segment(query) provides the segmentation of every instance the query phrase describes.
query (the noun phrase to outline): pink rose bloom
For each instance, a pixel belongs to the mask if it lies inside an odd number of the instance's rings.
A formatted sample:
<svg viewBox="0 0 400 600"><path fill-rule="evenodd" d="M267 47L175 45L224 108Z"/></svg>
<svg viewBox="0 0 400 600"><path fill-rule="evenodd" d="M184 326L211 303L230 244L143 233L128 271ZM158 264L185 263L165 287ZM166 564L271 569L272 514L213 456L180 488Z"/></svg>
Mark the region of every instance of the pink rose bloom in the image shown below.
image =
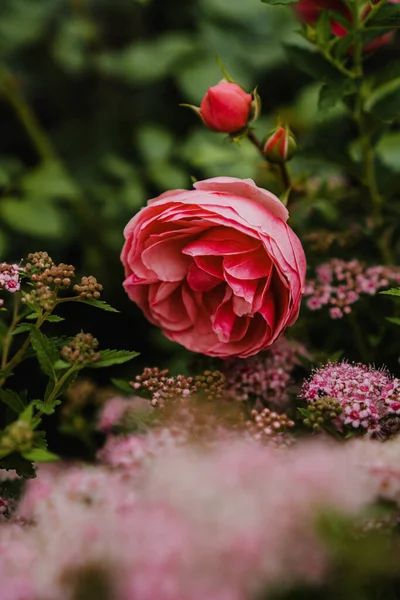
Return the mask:
<svg viewBox="0 0 400 600"><path fill-rule="evenodd" d="M230 177L218 177L195 183L194 190L176 190L168 192L151 201L127 224L124 233L126 239L121 256L125 271L124 287L129 296L142 309L149 321L158 326L168 338L195 352L218 357L251 356L269 347L298 316L305 276L306 260L300 241L287 224L288 211L275 195L256 186L251 179L242 180Z"/></svg>

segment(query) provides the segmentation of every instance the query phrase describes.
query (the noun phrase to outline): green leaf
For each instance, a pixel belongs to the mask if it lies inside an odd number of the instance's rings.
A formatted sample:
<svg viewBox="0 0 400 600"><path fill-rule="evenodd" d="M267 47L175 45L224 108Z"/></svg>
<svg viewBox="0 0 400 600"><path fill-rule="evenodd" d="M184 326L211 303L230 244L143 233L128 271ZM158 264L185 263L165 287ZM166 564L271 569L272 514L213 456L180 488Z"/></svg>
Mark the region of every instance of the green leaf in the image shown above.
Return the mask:
<svg viewBox="0 0 400 600"><path fill-rule="evenodd" d="M118 350L101 350L100 353L100 359L94 363L84 366L94 368L100 368L107 367L118 364L122 364L131 360L139 355L139 353L134 351Z"/></svg>
<svg viewBox="0 0 400 600"><path fill-rule="evenodd" d="M382 3L381 7L377 9L375 13L371 18L367 20L365 25L366 29L377 28L387 28L392 29L400 27L400 7L398 4L386 3Z"/></svg>
<svg viewBox="0 0 400 600"><path fill-rule="evenodd" d="M14 330L13 329L12 335L17 335L24 332L29 332L34 326L33 324L27 323L22 323L18 325L17 325Z"/></svg>
<svg viewBox="0 0 400 600"><path fill-rule="evenodd" d="M79 369L78 369L71 372L58 390L57 393L57 397L58 397L64 393L76 379L79 373ZM57 405L61 402L57 400Z"/></svg>
<svg viewBox="0 0 400 600"><path fill-rule="evenodd" d="M12 453L5 457L0 460L0 468L8 470L15 469L18 475L25 478L36 478L36 472L32 463L24 458L20 455L16 453Z"/></svg>
<svg viewBox="0 0 400 600"><path fill-rule="evenodd" d="M33 448L32 450L26 453L22 454L23 458L28 461L44 463L51 462L55 462L59 460L59 457L55 454L43 448Z"/></svg>
<svg viewBox="0 0 400 600"><path fill-rule="evenodd" d="M365 104L366 111L370 112L384 121L390 122L396 119L400 116L400 76L383 84L371 92Z"/></svg>
<svg viewBox="0 0 400 600"><path fill-rule="evenodd" d="M16 413L19 414L25 409L25 405L17 393L11 390L0 389L0 400Z"/></svg>
<svg viewBox="0 0 400 600"><path fill-rule="evenodd" d="M284 44L284 47L288 55L290 62L296 67L310 76L318 80L337 79L338 77L337 71L318 53L306 47L292 44Z"/></svg>
<svg viewBox="0 0 400 600"><path fill-rule="evenodd" d="M45 320L45 321L52 322L61 322L65 320L66 319L58 315L49 315Z"/></svg>
<svg viewBox="0 0 400 600"><path fill-rule="evenodd" d="M59 358L57 347L54 341L46 336L36 328L33 328L30 333L30 336L32 347L37 357L43 372L53 379L56 379L54 364Z"/></svg>
<svg viewBox="0 0 400 600"><path fill-rule="evenodd" d="M172 32L155 38L137 42L127 46L121 52L103 53L96 59L97 67L102 73L122 79L129 83L149 83L164 79L177 70L177 65L182 63L189 57L194 55L198 50L196 42L190 34L184 34L176 32Z"/></svg>
<svg viewBox="0 0 400 600"><path fill-rule="evenodd" d="M32 421L33 413L33 407L34 409L33 403L30 403L23 411L19 416L19 420L21 420L25 421L29 423Z"/></svg>
<svg viewBox="0 0 400 600"><path fill-rule="evenodd" d="M396 317L387 317L386 320L394 324L399 325L400 325L400 318Z"/></svg>
<svg viewBox="0 0 400 600"><path fill-rule="evenodd" d="M323 85L320 91L318 109L324 111L336 107L338 103L342 100L344 96L353 94L359 87L359 82L353 79L344 78L336 81L331 81Z"/></svg>
<svg viewBox="0 0 400 600"><path fill-rule="evenodd" d="M261 2L262 2L269 5L287 5L299 2L299 0L261 0Z"/></svg>
<svg viewBox="0 0 400 600"><path fill-rule="evenodd" d="M113 378L112 377L111 381L113 385L124 392L132 394L133 393L133 389L129 382L124 380Z"/></svg>
<svg viewBox="0 0 400 600"><path fill-rule="evenodd" d="M315 26L317 35L317 39L318 45L323 46L325 45L331 36L331 23L330 18L329 11L322 10L318 18L317 22Z"/></svg>
<svg viewBox="0 0 400 600"><path fill-rule="evenodd" d="M106 302L101 300L91 299L81 299L80 302L92 306L99 308L105 311L119 313L120 311L111 306Z"/></svg>
<svg viewBox="0 0 400 600"><path fill-rule="evenodd" d="M298 413L299 411L301 415L308 418L310 415L310 411L306 409L299 407L297 407Z"/></svg>
<svg viewBox="0 0 400 600"><path fill-rule="evenodd" d="M391 289L379 292L380 294L392 296L400 296L400 288L391 288Z"/></svg>
<svg viewBox="0 0 400 600"><path fill-rule="evenodd" d="M67 369L71 367L71 364L61 359L58 359L53 365L53 366L56 371L59 370L63 370Z"/></svg>
<svg viewBox="0 0 400 600"><path fill-rule="evenodd" d="M26 319L31 320L36 320L40 315L41 314L37 312L33 312L25 316Z"/></svg>
<svg viewBox="0 0 400 600"><path fill-rule="evenodd" d="M23 178L21 186L26 195L30 197L41 198L52 198L69 199L77 196L80 193L75 184L65 170L59 163L47 161L35 169L29 171L27 175Z"/></svg>
<svg viewBox="0 0 400 600"><path fill-rule="evenodd" d="M40 237L56 239L61 239L65 232L65 219L61 211L52 204L40 198L23 200L12 197L7 197L2 199L0 206L0 219L3 221L13 230L31 237Z"/></svg>
<svg viewBox="0 0 400 600"><path fill-rule="evenodd" d="M37 400L33 401L33 404L36 409L42 412L47 415L50 415L55 413L55 407L61 404L60 400L55 399L50 403L43 402L42 400Z"/></svg>

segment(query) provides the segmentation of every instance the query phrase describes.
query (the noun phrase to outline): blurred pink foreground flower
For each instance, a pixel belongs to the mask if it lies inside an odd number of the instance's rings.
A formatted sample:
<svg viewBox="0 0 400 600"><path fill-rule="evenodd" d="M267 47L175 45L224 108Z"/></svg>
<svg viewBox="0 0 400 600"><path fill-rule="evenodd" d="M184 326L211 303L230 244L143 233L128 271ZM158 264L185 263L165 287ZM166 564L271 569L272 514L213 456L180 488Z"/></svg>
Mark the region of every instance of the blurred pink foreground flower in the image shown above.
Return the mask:
<svg viewBox="0 0 400 600"><path fill-rule="evenodd" d="M125 271L124 287L131 299L136 302L151 322L160 327L168 338L181 344L190 350L212 356L251 356L268 347L297 319L304 283L306 261L301 243L286 222L289 212L275 195L258 187L249 179L243 180L230 177L219 177L194 183L195 190L176 190L168 192L149 202L126 226L124 233L126 239L121 256Z"/></svg>
<svg viewBox="0 0 400 600"><path fill-rule="evenodd" d="M113 600L245 600L273 590L282 583L287 587L298 582L322 582L330 565L330 555L318 532L316 522L321 512L331 509L346 515L358 515L374 498L378 485L369 481L364 467L352 463L347 447L299 443L295 451L278 451L234 437L224 442L217 442L206 450L187 445L183 448L160 445L154 460L123 462L112 469L99 467L61 467L40 468L37 479L29 481L15 522L0 525L0 581L4 600L69 600L76 597L74 585L86 572L109 577ZM140 469L143 476L134 476Z"/></svg>

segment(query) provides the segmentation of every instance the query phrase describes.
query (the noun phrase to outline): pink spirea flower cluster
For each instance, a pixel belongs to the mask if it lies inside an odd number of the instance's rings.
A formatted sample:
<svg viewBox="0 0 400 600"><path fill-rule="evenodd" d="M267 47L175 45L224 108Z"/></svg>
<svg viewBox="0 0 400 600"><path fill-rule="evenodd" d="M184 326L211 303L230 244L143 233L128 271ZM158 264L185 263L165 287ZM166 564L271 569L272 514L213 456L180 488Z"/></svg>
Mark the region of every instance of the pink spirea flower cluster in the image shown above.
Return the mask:
<svg viewBox="0 0 400 600"><path fill-rule="evenodd" d="M224 364L224 373L226 377L226 390L232 396L234 400L247 401L251 398L256 400L260 406L266 405L283 408L289 401L288 388L292 380L291 375L295 367L300 364L299 355L306 355L306 351L301 344L289 341L282 336L268 351L247 359L227 359Z"/></svg>
<svg viewBox="0 0 400 600"><path fill-rule="evenodd" d="M315 444L299 444L294 451L278 451L236 437L203 449L187 446L183 449L165 450L143 470L141 477L130 477L125 468L112 470L101 467L61 467L40 468L37 479L29 481L15 521L0 524L0 576L2 593L7 600L68 600L78 596L75 585L82 580L86 572L100 574L110 582L110 596L115 600L246 600L283 582L286 587L298 582L320 582L329 568L329 553L317 532L315 520L320 511L332 509L347 516L358 514L374 500L374 490L363 470L349 462L347 447Z"/></svg>
<svg viewBox="0 0 400 600"><path fill-rule="evenodd" d="M4 262L0 264L0 290L4 289L12 294L20 290L20 273L22 269L19 265L15 264L8 264ZM4 301L0 300L0 305L2 305Z"/></svg>
<svg viewBox="0 0 400 600"><path fill-rule="evenodd" d="M325 306L329 306L329 311L331 318L338 319L351 312L351 305L357 302L362 294L375 295L378 291L389 286L391 281L400 285L400 267L378 266L367 267L357 260L345 261L335 258L328 262L319 265L316 269L316 279L308 280L306 284L304 295L308 297L306 304L310 310L318 310Z"/></svg>
<svg viewBox="0 0 400 600"><path fill-rule="evenodd" d="M305 381L303 385L301 397L311 403L320 398L333 398L339 401L343 409L343 413L333 421L340 430L345 424L357 429L363 429L372 432L376 429L380 419L386 415L395 413L400 406L397 396L399 385L399 380L394 378L386 371L377 369L361 364L352 364L345 362L332 362L315 371L309 380Z"/></svg>

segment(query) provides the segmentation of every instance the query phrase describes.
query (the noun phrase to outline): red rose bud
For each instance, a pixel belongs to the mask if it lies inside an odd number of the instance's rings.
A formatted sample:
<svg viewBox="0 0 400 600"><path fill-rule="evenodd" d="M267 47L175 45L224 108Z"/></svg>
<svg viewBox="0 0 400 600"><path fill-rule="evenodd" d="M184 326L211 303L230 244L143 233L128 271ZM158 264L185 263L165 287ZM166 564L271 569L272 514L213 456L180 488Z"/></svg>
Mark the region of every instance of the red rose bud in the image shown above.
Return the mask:
<svg viewBox="0 0 400 600"><path fill-rule="evenodd" d="M292 157L297 147L295 140L288 128L280 126L268 137L264 147L264 153L270 162L286 162Z"/></svg>
<svg viewBox="0 0 400 600"><path fill-rule="evenodd" d="M223 81L215 86L209 88L200 105L200 115L205 125L212 130L227 133L236 133L245 127L250 117L251 107L253 99L251 94L244 91L240 86L235 83Z"/></svg>

